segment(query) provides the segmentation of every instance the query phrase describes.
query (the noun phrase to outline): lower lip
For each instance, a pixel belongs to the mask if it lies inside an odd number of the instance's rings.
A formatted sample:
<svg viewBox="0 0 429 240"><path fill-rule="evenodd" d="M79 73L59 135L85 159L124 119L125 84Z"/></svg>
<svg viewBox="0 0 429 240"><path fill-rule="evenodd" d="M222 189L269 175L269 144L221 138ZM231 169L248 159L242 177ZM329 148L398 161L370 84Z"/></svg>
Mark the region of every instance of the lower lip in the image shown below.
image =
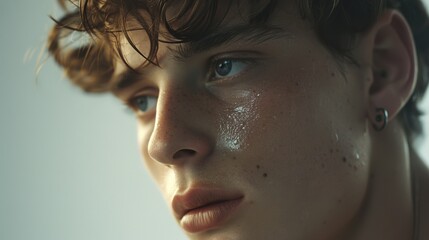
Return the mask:
<svg viewBox="0 0 429 240"><path fill-rule="evenodd" d="M238 207L242 200L242 198L230 200L217 203L205 206L200 208L194 209L186 213L182 218L180 222L182 226L187 232L194 233L209 230L217 227L227 220L232 214Z"/></svg>

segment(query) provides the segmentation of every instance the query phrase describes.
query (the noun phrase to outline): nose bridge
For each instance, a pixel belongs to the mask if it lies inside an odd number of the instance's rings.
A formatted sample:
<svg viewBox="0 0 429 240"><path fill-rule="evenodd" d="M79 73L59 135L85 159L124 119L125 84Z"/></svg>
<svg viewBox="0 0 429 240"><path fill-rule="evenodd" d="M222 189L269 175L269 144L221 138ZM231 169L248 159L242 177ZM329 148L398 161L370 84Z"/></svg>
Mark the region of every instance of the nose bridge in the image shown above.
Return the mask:
<svg viewBox="0 0 429 240"><path fill-rule="evenodd" d="M148 154L154 160L168 165L183 164L186 162L200 160L204 158L211 152L212 148L210 138L207 132L197 126L201 124L196 124L198 120L202 118L202 114L197 105L199 101L195 97L195 92L194 94L188 89L177 86L168 86L159 93L154 127L149 140L148 147Z"/></svg>

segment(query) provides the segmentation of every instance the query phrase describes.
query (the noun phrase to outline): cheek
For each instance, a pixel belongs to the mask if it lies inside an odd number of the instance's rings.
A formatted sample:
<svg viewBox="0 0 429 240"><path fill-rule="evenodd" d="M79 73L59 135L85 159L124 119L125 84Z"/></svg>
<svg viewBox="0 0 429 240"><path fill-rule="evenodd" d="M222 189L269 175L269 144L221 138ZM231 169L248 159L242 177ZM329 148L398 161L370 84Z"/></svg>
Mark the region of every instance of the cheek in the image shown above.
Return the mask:
<svg viewBox="0 0 429 240"><path fill-rule="evenodd" d="M359 91L362 87L358 79L350 78L346 81L338 71L335 65L319 64L320 68L312 70L317 74L310 73L304 69L277 74L278 78L272 77L269 87L260 85L260 97L255 105L260 115L252 124L252 134L253 138L249 138L247 159L252 159L250 168L254 168L258 176L249 176L250 187L263 188L260 198L285 211L285 215L299 217L290 226L304 222L309 225L310 221L314 226L339 226L353 217L365 195L369 172L369 142L364 114L364 105L361 101ZM286 79L279 76L291 76Z"/></svg>
<svg viewBox="0 0 429 240"><path fill-rule="evenodd" d="M258 117L249 121L252 137L248 137L247 144L252 153L259 154L258 158L269 162L274 172L280 169L275 166L285 166L282 170L277 172L279 176L288 176L295 179L307 177L309 181L313 179L354 179L361 180L367 177L366 169L368 165L367 153L369 149L365 123L359 111L345 101L345 103L340 103L343 99L342 94L334 95L315 87L313 92L309 87L304 93L297 93L301 90L296 87L277 87L279 94L272 91L266 94L262 93L256 107L258 111Z"/></svg>

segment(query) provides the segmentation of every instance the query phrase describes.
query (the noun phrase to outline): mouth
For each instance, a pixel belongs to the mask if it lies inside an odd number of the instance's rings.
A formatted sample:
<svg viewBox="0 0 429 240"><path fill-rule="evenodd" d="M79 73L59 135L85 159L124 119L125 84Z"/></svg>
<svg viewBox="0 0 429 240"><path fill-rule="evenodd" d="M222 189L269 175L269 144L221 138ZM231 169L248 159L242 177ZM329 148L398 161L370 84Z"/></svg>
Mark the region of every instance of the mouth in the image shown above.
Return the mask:
<svg viewBox="0 0 429 240"><path fill-rule="evenodd" d="M219 227L222 224L227 221L239 206L243 199L243 195L238 192L212 188L191 188L182 195L175 195L172 202L173 209L183 229L188 232L193 233L200 232Z"/></svg>

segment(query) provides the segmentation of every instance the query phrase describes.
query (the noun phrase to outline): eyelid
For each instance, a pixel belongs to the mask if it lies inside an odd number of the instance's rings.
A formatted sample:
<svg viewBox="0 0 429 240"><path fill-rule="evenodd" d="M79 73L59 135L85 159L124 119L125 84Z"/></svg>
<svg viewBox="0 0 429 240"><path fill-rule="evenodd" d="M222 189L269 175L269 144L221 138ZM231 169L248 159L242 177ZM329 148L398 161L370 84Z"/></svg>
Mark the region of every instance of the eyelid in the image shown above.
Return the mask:
<svg viewBox="0 0 429 240"><path fill-rule="evenodd" d="M249 65L256 65L263 57L261 53L254 51L233 51L235 52L230 52L218 54L208 59L206 67L207 79L208 84L214 84L233 79L239 77L247 72L252 69L248 66L241 72L231 77L226 77L218 78L214 80L210 80L215 66L218 61L223 60L241 61L242 62Z"/></svg>
<svg viewBox="0 0 429 240"><path fill-rule="evenodd" d="M208 59L208 62L211 63L224 59L240 60L245 59L257 59L262 58L262 54L260 52L254 51L232 51L230 52L226 52L217 54L213 56Z"/></svg>
<svg viewBox="0 0 429 240"><path fill-rule="evenodd" d="M124 104L129 108L136 112L142 112L138 110L135 104L135 100L139 97L145 96L158 98L159 91L157 89L153 88L148 88L141 90L136 93L131 95L131 97L125 99Z"/></svg>

